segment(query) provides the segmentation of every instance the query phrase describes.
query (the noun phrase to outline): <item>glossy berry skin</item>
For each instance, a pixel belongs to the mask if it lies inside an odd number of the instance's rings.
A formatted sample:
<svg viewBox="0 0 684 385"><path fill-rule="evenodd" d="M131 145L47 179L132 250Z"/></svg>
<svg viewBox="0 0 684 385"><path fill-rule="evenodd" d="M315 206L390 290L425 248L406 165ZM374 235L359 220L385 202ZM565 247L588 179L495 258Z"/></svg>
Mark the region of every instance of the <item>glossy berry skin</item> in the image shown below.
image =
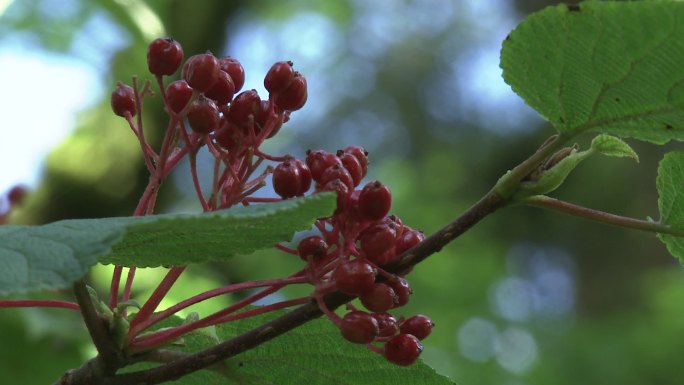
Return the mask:
<svg viewBox="0 0 684 385"><path fill-rule="evenodd" d="M425 235L421 231L410 229L408 229L398 238L395 246L397 254L400 254L409 249L415 246L421 242L425 239Z"/></svg>
<svg viewBox="0 0 684 385"><path fill-rule="evenodd" d="M348 313L343 317L339 326L342 336L350 342L361 344L367 344L372 342L379 333L379 328L377 320L371 315L365 312L359 311L353 311Z"/></svg>
<svg viewBox="0 0 684 385"><path fill-rule="evenodd" d="M323 150L309 150L306 152L307 156L305 160L311 172L312 178L316 181L320 183L321 178L325 170L332 166L336 164L341 164L339 158L333 154Z"/></svg>
<svg viewBox="0 0 684 385"><path fill-rule="evenodd" d="M397 296L398 300L396 307L400 307L405 305L409 302L410 296L413 292L408 282L405 278L401 277L396 277L396 279L388 281L388 283L394 290Z"/></svg>
<svg viewBox="0 0 684 385"><path fill-rule="evenodd" d="M284 199L291 198L299 195L302 189L302 178L299 169L290 161L284 161L276 166L273 172L272 177L273 186L276 193Z"/></svg>
<svg viewBox="0 0 684 385"><path fill-rule="evenodd" d="M169 84L166 89L167 104L170 109L177 114L180 113L190 100L193 93L193 89L189 86L185 80L178 80Z"/></svg>
<svg viewBox="0 0 684 385"><path fill-rule="evenodd" d="M385 344L384 351L385 358L392 363L402 366L407 366L412 364L417 360L423 349L423 346L417 338L410 334L399 334L390 340Z"/></svg>
<svg viewBox="0 0 684 385"><path fill-rule="evenodd" d="M183 50L180 44L176 41L170 38L158 38L151 42L148 47L147 56L148 70L153 74L159 76L174 74L179 68L184 56Z"/></svg>
<svg viewBox="0 0 684 385"><path fill-rule="evenodd" d="M371 289L375 282L376 271L372 266L362 259L356 259L341 264L333 271L332 278L338 289L345 294L354 295L358 295Z"/></svg>
<svg viewBox="0 0 684 385"><path fill-rule="evenodd" d="M288 111L294 111L303 107L308 97L307 90L307 83L305 78L296 72L295 75L289 86L275 97L274 101L280 109Z"/></svg>
<svg viewBox="0 0 684 385"><path fill-rule="evenodd" d="M394 225L380 222L370 226L362 231L359 235L357 239L364 256L373 262L381 264L378 260L378 258L388 251L391 251L394 247L396 240L396 230Z"/></svg>
<svg viewBox="0 0 684 385"><path fill-rule="evenodd" d="M304 195L309 189L311 187L312 179L311 173L308 167L305 163L298 159L290 160L294 166L298 169L300 176L300 188L297 195L298 196Z"/></svg>
<svg viewBox="0 0 684 385"><path fill-rule="evenodd" d="M399 331L399 327L396 318L392 314L385 312L380 313L373 313L372 315L378 323L379 329L378 337L388 337L393 336Z"/></svg>
<svg viewBox="0 0 684 385"><path fill-rule="evenodd" d="M220 69L225 72L229 74L234 83L235 87L235 93L242 89L245 81L245 72L243 67L239 61L231 57L224 57L219 60Z"/></svg>
<svg viewBox="0 0 684 385"><path fill-rule="evenodd" d="M218 128L219 122L219 113L218 109L213 101L204 97L201 97L193 103L189 109L187 116L188 122L192 130L197 133L204 134L208 133Z"/></svg>
<svg viewBox="0 0 684 385"><path fill-rule="evenodd" d="M383 283L377 283L369 290L361 293L359 297L364 307L370 311L380 313L385 312L395 307L398 301L398 298L391 286Z"/></svg>
<svg viewBox="0 0 684 385"><path fill-rule="evenodd" d="M401 333L410 334L421 340L425 339L430 333L435 324L430 318L422 314L418 314L406 320L401 324L400 329Z"/></svg>
<svg viewBox="0 0 684 385"><path fill-rule="evenodd" d="M342 182L338 178L329 182L319 189L322 191L333 191L337 193L337 202L335 214L345 210L349 207L349 199L350 195L348 187Z"/></svg>
<svg viewBox="0 0 684 385"><path fill-rule="evenodd" d="M220 69L218 60L211 53L206 53L204 54L194 55L187 60L183 68L183 79L194 89L204 93L210 90L218 80Z"/></svg>
<svg viewBox="0 0 684 385"><path fill-rule="evenodd" d="M281 61L273 64L267 73L264 79L264 87L270 94L274 95L285 91L292 82L294 80L295 72L293 68L293 63L290 61Z"/></svg>
<svg viewBox="0 0 684 385"><path fill-rule="evenodd" d="M366 175L369 162L368 157L368 152L363 148L359 146L350 146L342 150L338 151L338 156L340 156L347 153L353 155L359 162L362 168L363 173L364 177Z"/></svg>
<svg viewBox="0 0 684 385"><path fill-rule="evenodd" d="M117 86L111 95L111 106L114 113L119 116L124 117L128 114L132 117L136 115L137 111L135 100L135 94L133 88L127 85L118 82Z"/></svg>
<svg viewBox="0 0 684 385"><path fill-rule="evenodd" d="M231 122L226 119L222 116L221 123L219 129L215 131L214 139L220 146L226 150L231 151L237 148L240 143L240 137L239 128Z"/></svg>
<svg viewBox="0 0 684 385"><path fill-rule="evenodd" d="M315 259L319 259L325 256L327 252L328 245L322 237L318 236L310 236L301 240L298 245L297 250L299 256L302 260L307 261L309 256L313 257Z"/></svg>
<svg viewBox="0 0 684 385"><path fill-rule="evenodd" d="M385 217L389 212L391 205L391 194L388 187L376 180L366 184L359 194L359 212L362 217L368 220L379 220Z"/></svg>
<svg viewBox="0 0 684 385"><path fill-rule="evenodd" d="M238 126L245 127L249 124L249 116L255 116L260 108L261 99L255 89L244 91L237 95L230 105L230 109L228 113L228 118Z"/></svg>
<svg viewBox="0 0 684 385"><path fill-rule="evenodd" d="M352 178L348 171L340 164L334 164L323 171L320 177L317 181L319 184L324 185L333 180L338 179L347 186L348 190L353 190L355 186Z"/></svg>
<svg viewBox="0 0 684 385"><path fill-rule="evenodd" d="M223 71L219 71L217 80L213 86L206 93L205 91L205 96L213 100L219 104L226 104L232 100L235 93L235 86L231 77L227 73Z"/></svg>
<svg viewBox="0 0 684 385"><path fill-rule="evenodd" d="M361 181L365 175L365 173L362 166L358 160L355 156L349 153L343 153L340 155L342 156L338 155L343 166L349 173L352 178L354 187L358 186Z"/></svg>

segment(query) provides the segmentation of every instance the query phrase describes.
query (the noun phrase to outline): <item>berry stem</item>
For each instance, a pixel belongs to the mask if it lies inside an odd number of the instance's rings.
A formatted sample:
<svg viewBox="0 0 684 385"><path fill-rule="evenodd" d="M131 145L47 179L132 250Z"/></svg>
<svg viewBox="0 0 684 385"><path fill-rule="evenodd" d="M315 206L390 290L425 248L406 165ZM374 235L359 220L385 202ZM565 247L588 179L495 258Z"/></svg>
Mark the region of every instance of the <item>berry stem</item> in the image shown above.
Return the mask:
<svg viewBox="0 0 684 385"><path fill-rule="evenodd" d="M45 307L64 308L74 310L80 310L80 306L76 303L68 301L54 300L0 300L0 308L10 308L33 307Z"/></svg>
<svg viewBox="0 0 684 385"><path fill-rule="evenodd" d="M680 237L684 237L684 232L662 223L626 217L589 208L577 205L557 199L541 195L525 198L521 203L552 210L602 223L620 227L628 228L650 232L668 234Z"/></svg>
<svg viewBox="0 0 684 385"><path fill-rule="evenodd" d="M249 310L235 314L228 315L216 321L213 325L224 323L237 320L242 319L276 310L294 306L304 304L310 301L310 298L307 296L283 301L267 305L261 306L257 308Z"/></svg>
<svg viewBox="0 0 684 385"><path fill-rule="evenodd" d="M275 247L277 249L286 253L294 255L298 255L298 254L297 250L285 246L280 244L276 244Z"/></svg>
<svg viewBox="0 0 684 385"><path fill-rule="evenodd" d="M113 272L112 277L110 288L110 292L109 307L112 309L116 308L118 304L119 286L123 268L122 266L116 265Z"/></svg>
<svg viewBox="0 0 684 385"><path fill-rule="evenodd" d="M123 302L129 301L130 297L133 283L136 271L136 267L131 267L128 271L127 277L124 288L123 298ZM126 312L127 314L126 308L124 308L123 313L123 317L126 317Z"/></svg>
<svg viewBox="0 0 684 385"><path fill-rule="evenodd" d="M136 335L142 330L138 325L150 318L159 304L185 269L185 267L172 267L164 278L159 284L148 300L145 303L140 310L130 322L129 338Z"/></svg>
<svg viewBox="0 0 684 385"><path fill-rule="evenodd" d="M197 173L196 158L196 151L194 150L189 153L190 168L194 187L199 200L202 206L204 212L210 211L210 209L205 198L200 185Z"/></svg>

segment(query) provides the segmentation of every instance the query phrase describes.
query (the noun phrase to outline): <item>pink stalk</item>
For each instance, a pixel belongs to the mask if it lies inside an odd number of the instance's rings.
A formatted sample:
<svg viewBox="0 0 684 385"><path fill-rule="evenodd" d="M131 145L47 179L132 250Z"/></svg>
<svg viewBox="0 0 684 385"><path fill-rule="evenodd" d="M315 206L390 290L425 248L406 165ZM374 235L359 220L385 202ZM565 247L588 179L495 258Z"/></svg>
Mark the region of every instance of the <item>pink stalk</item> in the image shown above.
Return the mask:
<svg viewBox="0 0 684 385"><path fill-rule="evenodd" d="M118 265L114 267L110 288L110 293L109 306L112 310L117 307L118 303L119 288L123 267Z"/></svg>
<svg viewBox="0 0 684 385"><path fill-rule="evenodd" d="M214 297L243 290L276 285L287 285L292 284L307 283L306 278L301 276L284 278L256 281L242 282L207 291L187 299L172 306L152 316L145 321L138 324L138 329L144 330L181 310L193 305Z"/></svg>
<svg viewBox="0 0 684 385"><path fill-rule="evenodd" d="M197 172L196 161L196 152L194 151L189 154L190 168L194 187L198 198L202 206L204 212L210 211L210 209L205 198L199 183Z"/></svg>
<svg viewBox="0 0 684 385"><path fill-rule="evenodd" d="M157 287L150 297L145 303L140 310L130 322L129 337L133 336L139 332L140 330L137 325L149 319L159 304L181 274L185 269L185 267L172 267L167 273L167 274Z"/></svg>
<svg viewBox="0 0 684 385"><path fill-rule="evenodd" d="M218 320L211 325L214 325L224 323L237 320L246 318L257 315L276 310L306 303L312 300L308 297L302 297L263 306L235 314L231 314L224 317Z"/></svg>
<svg viewBox="0 0 684 385"><path fill-rule="evenodd" d="M0 308L10 308L33 307L46 307L63 308L75 310L81 310L78 304L73 302L57 300L0 300Z"/></svg>

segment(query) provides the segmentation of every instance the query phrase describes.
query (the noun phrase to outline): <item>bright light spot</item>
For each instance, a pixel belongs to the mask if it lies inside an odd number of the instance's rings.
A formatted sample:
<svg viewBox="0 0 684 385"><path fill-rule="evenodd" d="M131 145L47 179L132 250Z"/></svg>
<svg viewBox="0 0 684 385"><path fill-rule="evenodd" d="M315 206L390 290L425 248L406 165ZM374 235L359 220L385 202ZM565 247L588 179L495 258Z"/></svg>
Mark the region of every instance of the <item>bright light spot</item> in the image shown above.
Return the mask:
<svg viewBox="0 0 684 385"><path fill-rule="evenodd" d="M502 280L495 286L491 294L491 301L495 311L506 319L513 321L522 321L528 319L533 311L534 303L533 303L535 291L531 284L525 280L514 277L510 277Z"/></svg>
<svg viewBox="0 0 684 385"><path fill-rule="evenodd" d="M137 0L115 0L115 2L121 5L125 9L136 25L145 39L151 41L159 37L164 37L166 34L162 21L157 15L145 2Z"/></svg>
<svg viewBox="0 0 684 385"><path fill-rule="evenodd" d="M457 333L457 339L460 352L463 356L473 361L482 363L487 361L495 355L495 344L498 333L496 326L490 321L482 318L474 317L465 322L460 328Z"/></svg>
<svg viewBox="0 0 684 385"><path fill-rule="evenodd" d="M0 82L3 86L3 91L0 95L0 103L3 107L3 124L0 130L0 159L3 171L0 175L0 193L17 183L32 185L37 183L42 160L47 152L66 136L75 125L76 113L89 103L94 101L94 95L101 94L99 77L93 69L80 61L63 56L30 52L25 48L15 45L5 45L0 50Z"/></svg>
<svg viewBox="0 0 684 385"><path fill-rule="evenodd" d="M530 333L525 330L517 328L509 328L498 335L495 342L496 358L498 363L505 369L514 373L521 373L527 370L537 360L537 346L534 338Z"/></svg>

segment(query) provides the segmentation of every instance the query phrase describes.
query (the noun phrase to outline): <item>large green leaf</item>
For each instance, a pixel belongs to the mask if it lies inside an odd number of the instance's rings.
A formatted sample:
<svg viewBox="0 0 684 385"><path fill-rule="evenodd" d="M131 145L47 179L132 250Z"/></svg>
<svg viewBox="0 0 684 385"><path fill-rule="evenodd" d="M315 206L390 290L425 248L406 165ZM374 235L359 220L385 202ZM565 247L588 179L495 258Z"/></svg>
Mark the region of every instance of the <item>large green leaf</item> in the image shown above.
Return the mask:
<svg viewBox="0 0 684 385"><path fill-rule="evenodd" d="M598 131L622 137L631 137L661 144L673 139L684 140L684 38L684 3L680 2L585 2L578 5L560 5L547 8L527 18L504 40L501 57L504 80L531 106L563 133L578 133L584 131Z"/></svg>
<svg viewBox="0 0 684 385"><path fill-rule="evenodd" d="M228 258L238 254L247 254L290 239L295 231L307 229L317 217L330 216L335 206L335 197L330 192L303 198L274 203L240 207L204 214L181 214L93 219L65 220L41 226L0 226L0 293L47 289L64 288L85 275L89 268L96 263L114 263L126 266L151 267L163 265L180 265Z"/></svg>
<svg viewBox="0 0 684 385"><path fill-rule="evenodd" d="M662 223L667 224L677 229L684 231L684 152L680 151L667 153L659 165L656 183L659 196L658 204ZM665 234L658 234L658 236L666 245L670 253L684 263L684 238Z"/></svg>
<svg viewBox="0 0 684 385"><path fill-rule="evenodd" d="M176 383L184 385L205 385L209 383L232 385L248 384L253 385L328 385L332 384L357 385L362 384L385 385L407 384L416 385L454 385L453 381L438 374L432 369L420 361L408 367L402 367L389 363L380 355L371 351L364 346L350 343L342 338L337 328L328 320L323 318L311 321L285 334L230 359L210 370L203 370L179 379ZM284 313L284 310L265 315L252 317L216 326L216 332L220 340L228 340ZM191 333L169 349L187 353L192 353L213 345L213 341L209 334ZM139 364L124 371L138 370L155 366L150 364ZM171 322L179 323L181 319L177 318Z"/></svg>

